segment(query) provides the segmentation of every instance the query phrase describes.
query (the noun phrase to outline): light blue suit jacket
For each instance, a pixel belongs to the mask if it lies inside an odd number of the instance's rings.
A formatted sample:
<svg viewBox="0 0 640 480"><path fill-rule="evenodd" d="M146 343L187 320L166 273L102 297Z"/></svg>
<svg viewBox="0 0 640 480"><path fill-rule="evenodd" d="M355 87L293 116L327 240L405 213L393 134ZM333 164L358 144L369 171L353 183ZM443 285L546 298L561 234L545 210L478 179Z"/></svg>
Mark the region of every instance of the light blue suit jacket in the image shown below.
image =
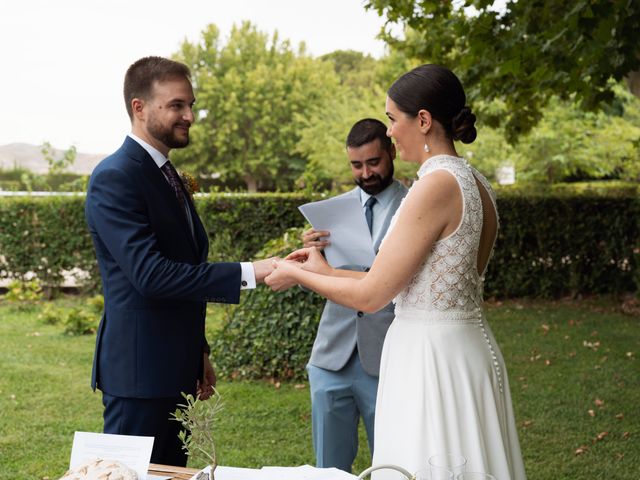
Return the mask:
<svg viewBox="0 0 640 480"><path fill-rule="evenodd" d="M328 300L323 311L309 362L312 365L329 370L337 371L343 368L346 364L357 346L359 357L364 370L370 375L375 376L379 374L381 352L386 333L394 317L394 308L392 302L376 313L369 314L350 309ZM376 252L389 226L391 219L407 192L406 187L396 180L387 189L393 189L391 204L383 221L383 225L374 241L374 247ZM345 265L338 268L360 271L366 271L369 266L355 265ZM356 188L341 195L345 196L352 195L360 199L360 187Z"/></svg>

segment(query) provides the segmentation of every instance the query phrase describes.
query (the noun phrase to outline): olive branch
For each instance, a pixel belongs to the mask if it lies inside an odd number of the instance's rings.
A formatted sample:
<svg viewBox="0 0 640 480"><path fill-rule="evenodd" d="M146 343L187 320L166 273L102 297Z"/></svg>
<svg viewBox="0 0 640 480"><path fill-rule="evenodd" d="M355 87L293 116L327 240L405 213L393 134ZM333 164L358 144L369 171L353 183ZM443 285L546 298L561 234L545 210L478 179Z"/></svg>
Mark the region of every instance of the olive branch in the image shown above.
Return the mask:
<svg viewBox="0 0 640 480"><path fill-rule="evenodd" d="M182 448L190 458L204 458L214 471L217 465L214 437L214 424L216 415L223 409L219 392L214 387L212 396L206 401L201 400L191 394L180 394L186 399L186 404L179 404L175 412L171 414L171 420L180 422L183 428L178 435L182 443Z"/></svg>

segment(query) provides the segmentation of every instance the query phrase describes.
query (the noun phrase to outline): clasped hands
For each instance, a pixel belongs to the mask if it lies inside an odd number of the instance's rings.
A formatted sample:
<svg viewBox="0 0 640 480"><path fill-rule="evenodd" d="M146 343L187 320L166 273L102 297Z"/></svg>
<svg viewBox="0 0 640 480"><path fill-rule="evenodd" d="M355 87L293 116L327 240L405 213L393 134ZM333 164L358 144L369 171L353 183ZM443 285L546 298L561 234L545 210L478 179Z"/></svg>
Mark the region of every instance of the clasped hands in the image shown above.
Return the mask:
<svg viewBox="0 0 640 480"><path fill-rule="evenodd" d="M307 247L295 251L291 253L283 259L275 258L271 259L273 270L269 275L265 277L264 282L274 291L283 291L295 285L301 283L301 271L311 272L325 274L330 274L331 268L326 261L319 248L315 247Z"/></svg>

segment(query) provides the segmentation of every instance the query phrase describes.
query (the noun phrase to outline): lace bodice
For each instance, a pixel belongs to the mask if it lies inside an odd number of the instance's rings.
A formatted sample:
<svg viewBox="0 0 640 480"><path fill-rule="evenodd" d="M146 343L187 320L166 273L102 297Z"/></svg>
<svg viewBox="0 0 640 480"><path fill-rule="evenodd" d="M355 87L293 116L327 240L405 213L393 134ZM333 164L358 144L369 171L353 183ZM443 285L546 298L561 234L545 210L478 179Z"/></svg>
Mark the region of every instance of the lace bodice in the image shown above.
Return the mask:
<svg viewBox="0 0 640 480"><path fill-rule="evenodd" d="M405 288L394 300L396 307L396 316L429 310L446 311L476 311L482 303L484 274L479 275L477 269L477 259L483 220L482 202L475 178L479 181L489 193L495 209L495 195L486 179L462 158L445 155L440 155L431 158L421 166L418 172L419 179L436 170L446 170L456 178L463 196L463 211L459 226L453 233L435 243L419 271ZM402 209L402 203L390 224L387 235L393 230L396 219Z"/></svg>

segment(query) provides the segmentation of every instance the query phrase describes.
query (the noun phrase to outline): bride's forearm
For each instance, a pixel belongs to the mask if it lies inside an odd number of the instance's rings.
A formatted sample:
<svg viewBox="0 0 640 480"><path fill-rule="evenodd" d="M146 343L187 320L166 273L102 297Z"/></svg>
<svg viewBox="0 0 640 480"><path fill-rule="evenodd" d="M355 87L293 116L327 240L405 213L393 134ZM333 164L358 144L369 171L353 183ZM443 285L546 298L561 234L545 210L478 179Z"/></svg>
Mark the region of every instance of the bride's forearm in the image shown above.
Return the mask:
<svg viewBox="0 0 640 480"><path fill-rule="evenodd" d="M362 281L367 273L354 271L335 269L331 269L331 275L325 275L307 271L300 269L296 274L296 281L301 285L317 293L334 302L353 309L369 313L377 311L389 302L380 303L380 298L374 295L362 288Z"/></svg>
<svg viewBox="0 0 640 480"><path fill-rule="evenodd" d="M361 279L366 276L366 272L352 270L348 270L332 268L330 273L327 274L333 277L351 278L356 279Z"/></svg>

